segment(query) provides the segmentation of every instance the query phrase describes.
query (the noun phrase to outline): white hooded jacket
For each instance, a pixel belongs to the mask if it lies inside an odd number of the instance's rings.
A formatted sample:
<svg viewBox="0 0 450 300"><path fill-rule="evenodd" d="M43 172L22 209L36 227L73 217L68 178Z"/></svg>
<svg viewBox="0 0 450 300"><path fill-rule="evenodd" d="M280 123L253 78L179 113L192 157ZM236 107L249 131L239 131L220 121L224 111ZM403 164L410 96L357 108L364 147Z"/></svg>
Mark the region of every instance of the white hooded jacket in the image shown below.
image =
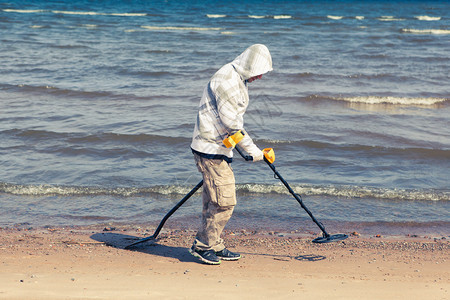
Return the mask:
<svg viewBox="0 0 450 300"><path fill-rule="evenodd" d="M266 46L259 44L255 44L248 48L232 62L225 65L214 74L205 89L199 105L199 109L191 146L192 149L203 154L225 156L232 159L233 154L232 149L226 148L222 141L229 135L233 134L241 129L245 134L244 138L239 144L250 156L257 157L262 155L261 151L245 131L243 117L249 103L249 99L247 85L247 80L252 77L264 74L272 70L272 61L270 53Z"/></svg>

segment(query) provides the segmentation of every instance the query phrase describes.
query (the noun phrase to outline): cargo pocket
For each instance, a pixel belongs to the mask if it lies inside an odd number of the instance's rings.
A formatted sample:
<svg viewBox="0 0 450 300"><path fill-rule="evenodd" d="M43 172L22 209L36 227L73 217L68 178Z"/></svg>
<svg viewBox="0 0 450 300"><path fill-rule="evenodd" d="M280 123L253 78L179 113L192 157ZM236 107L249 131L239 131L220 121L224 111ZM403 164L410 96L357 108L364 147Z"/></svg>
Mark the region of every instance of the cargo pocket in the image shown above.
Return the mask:
<svg viewBox="0 0 450 300"><path fill-rule="evenodd" d="M236 197L235 180L233 172L228 163L222 160L218 167L216 175L213 180L214 180L214 184L216 188L217 204L222 207L231 206L235 206L237 201L236 202Z"/></svg>
<svg viewBox="0 0 450 300"><path fill-rule="evenodd" d="M229 184L217 185L216 188L217 195L218 205L222 207L231 206L235 206L237 201L236 200L235 189L235 185L236 184L233 183Z"/></svg>

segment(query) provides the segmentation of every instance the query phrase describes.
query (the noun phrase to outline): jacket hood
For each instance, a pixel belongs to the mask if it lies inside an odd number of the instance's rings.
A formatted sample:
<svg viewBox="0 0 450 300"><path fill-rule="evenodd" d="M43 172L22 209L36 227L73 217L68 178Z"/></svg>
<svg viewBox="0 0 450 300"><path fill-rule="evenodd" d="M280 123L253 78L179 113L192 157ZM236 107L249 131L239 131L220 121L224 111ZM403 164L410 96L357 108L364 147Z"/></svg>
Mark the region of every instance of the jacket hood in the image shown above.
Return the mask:
<svg viewBox="0 0 450 300"><path fill-rule="evenodd" d="M268 49L265 45L259 44L254 44L248 48L241 54L231 63L239 74L245 80L255 76L261 75L273 70L272 67L272 60L271 55Z"/></svg>

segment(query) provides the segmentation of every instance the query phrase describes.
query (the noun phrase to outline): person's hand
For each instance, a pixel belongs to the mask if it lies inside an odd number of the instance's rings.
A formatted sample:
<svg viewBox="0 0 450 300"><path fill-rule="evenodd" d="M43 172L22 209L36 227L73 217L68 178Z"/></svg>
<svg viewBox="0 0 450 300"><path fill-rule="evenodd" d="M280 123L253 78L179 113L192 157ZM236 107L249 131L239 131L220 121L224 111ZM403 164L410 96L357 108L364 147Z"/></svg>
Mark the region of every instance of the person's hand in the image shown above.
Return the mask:
<svg viewBox="0 0 450 300"><path fill-rule="evenodd" d="M264 156L264 153L259 149L255 149L254 153L251 153L252 159L253 157L253 162L259 161L263 160Z"/></svg>

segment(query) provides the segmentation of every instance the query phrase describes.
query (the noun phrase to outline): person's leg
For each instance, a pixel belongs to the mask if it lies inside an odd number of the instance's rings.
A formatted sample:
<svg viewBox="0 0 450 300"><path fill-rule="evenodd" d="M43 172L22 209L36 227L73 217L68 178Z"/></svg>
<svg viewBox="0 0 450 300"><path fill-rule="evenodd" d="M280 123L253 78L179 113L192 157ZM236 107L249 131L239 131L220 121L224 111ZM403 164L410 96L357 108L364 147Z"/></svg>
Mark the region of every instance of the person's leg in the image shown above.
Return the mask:
<svg viewBox="0 0 450 300"><path fill-rule="evenodd" d="M202 197L203 201L202 222L193 245L190 251L193 255L210 264L218 264L220 261L216 254L220 255L223 260L235 260L240 258L240 255L231 253L225 247L221 235L225 226L231 217L236 204L235 185L234 175L232 169L226 161L213 159L206 159L199 156L195 155L196 162L199 170L203 175L203 188Z"/></svg>
<svg viewBox="0 0 450 300"><path fill-rule="evenodd" d="M233 171L226 161L214 159L207 159L197 156L196 159L199 169L203 175L203 191L202 195L203 201L202 222L196 237L195 248L201 250L213 250L216 252L223 250L225 247L221 238L221 234L224 228L231 217L236 204L235 185L235 181Z"/></svg>

